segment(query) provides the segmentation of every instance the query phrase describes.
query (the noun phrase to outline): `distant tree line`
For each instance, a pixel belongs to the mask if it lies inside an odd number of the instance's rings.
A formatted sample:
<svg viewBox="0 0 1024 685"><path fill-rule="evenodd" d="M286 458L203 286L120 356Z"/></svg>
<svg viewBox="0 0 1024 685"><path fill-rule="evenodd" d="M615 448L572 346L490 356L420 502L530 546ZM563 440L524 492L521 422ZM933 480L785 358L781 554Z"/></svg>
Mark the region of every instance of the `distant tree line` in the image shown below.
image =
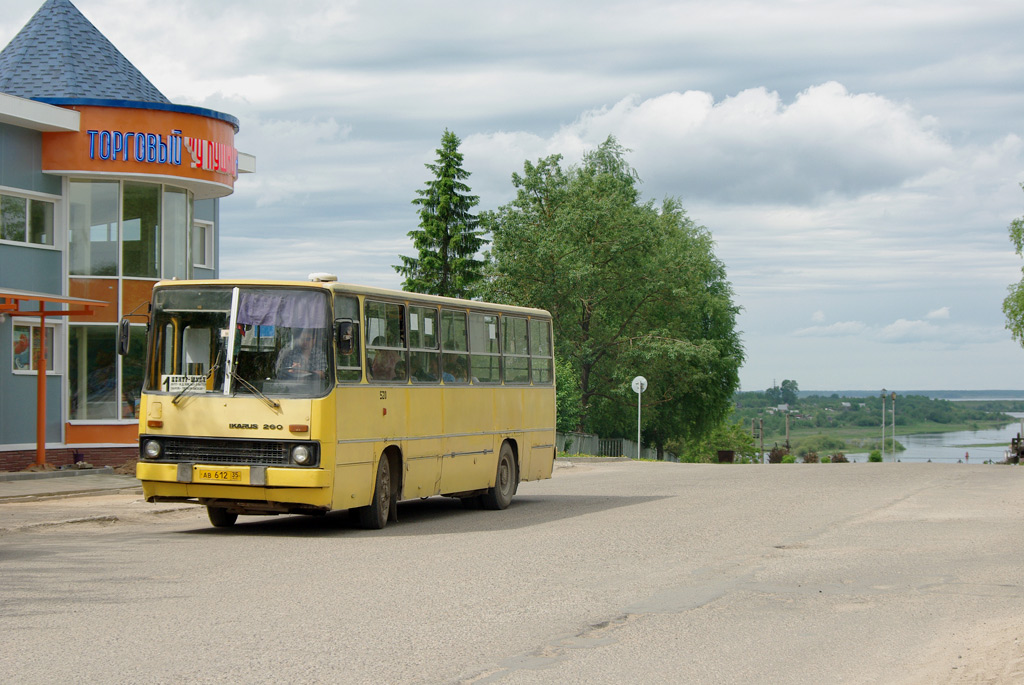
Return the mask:
<svg viewBox="0 0 1024 685"><path fill-rule="evenodd" d="M882 398L878 396L848 398L833 394L828 396L814 395L788 398L791 426L822 428L863 427L882 427ZM995 421L1013 422L1014 418L1004 413L1019 407L1019 402L955 402L943 399L933 399L918 395L897 395L895 406L896 427L929 423L942 425L988 423ZM770 388L765 391L741 392L735 394L735 418L749 426L752 419L763 421L766 435L782 435L785 431L785 413L773 410L780 404L778 388ZM891 425L893 406L891 397L888 392L885 401L886 425Z"/></svg>

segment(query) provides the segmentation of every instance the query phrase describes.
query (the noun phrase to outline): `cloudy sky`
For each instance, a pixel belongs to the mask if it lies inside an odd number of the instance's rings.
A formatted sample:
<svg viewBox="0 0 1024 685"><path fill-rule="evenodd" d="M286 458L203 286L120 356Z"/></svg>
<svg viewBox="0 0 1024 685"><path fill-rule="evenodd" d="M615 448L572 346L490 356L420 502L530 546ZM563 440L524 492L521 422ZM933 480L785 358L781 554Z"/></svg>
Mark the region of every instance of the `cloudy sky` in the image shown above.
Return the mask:
<svg viewBox="0 0 1024 685"><path fill-rule="evenodd" d="M236 147L257 157L257 174L240 178L233 196L222 201L221 276L304 278L311 271L333 271L344 281L399 288L398 254L412 254L406 232L416 227L415 191L423 186L445 127L458 134L480 209L493 209L513 198L510 175L526 161L559 152L571 164L612 133L628 149L648 199L678 196L694 221L710 228L734 288L747 359L741 373L742 389L755 390L792 378L804 389L1024 389L1024 352L1005 331L1001 306L1008 284L1021 279L1021 263L1006 236L1010 220L1024 214L1024 4L1014 1L841 0L558 2L273 0L73 0L78 8L172 101L231 113L242 121ZM0 21L0 44L7 44L43 0L7 0Z"/></svg>

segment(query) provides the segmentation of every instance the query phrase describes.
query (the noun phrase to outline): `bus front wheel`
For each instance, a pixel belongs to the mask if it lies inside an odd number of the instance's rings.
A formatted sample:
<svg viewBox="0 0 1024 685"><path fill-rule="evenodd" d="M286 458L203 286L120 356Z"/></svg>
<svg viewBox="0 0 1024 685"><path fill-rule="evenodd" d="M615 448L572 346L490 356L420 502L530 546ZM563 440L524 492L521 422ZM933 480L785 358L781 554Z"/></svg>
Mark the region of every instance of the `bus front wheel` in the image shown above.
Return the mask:
<svg viewBox="0 0 1024 685"><path fill-rule="evenodd" d="M370 505L359 509L359 522L362 527L368 529L381 529L385 527L390 513L392 496L391 487L390 467L387 455L382 455L379 462L372 501Z"/></svg>
<svg viewBox="0 0 1024 685"><path fill-rule="evenodd" d="M215 527L232 527L237 520L238 514L229 512L227 509L221 507L207 506L207 511L210 522Z"/></svg>
<svg viewBox="0 0 1024 685"><path fill-rule="evenodd" d="M504 442L500 450L494 487L487 490L485 494L481 496L481 502L486 509L495 510L501 510L508 507L517 488L517 472L513 452L509 443Z"/></svg>

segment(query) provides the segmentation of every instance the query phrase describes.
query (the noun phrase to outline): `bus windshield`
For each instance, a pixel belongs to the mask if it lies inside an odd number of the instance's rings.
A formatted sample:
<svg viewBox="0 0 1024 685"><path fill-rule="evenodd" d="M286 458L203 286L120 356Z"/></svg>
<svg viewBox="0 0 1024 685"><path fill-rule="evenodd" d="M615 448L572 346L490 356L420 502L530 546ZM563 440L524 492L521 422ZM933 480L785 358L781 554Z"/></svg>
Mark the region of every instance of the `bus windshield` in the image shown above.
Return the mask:
<svg viewBox="0 0 1024 685"><path fill-rule="evenodd" d="M244 287L231 288L225 287L170 287L155 289L146 389L182 395L213 393L229 395L248 394L271 396L319 396L327 393L333 384L331 358L331 321L327 293L318 290Z"/></svg>

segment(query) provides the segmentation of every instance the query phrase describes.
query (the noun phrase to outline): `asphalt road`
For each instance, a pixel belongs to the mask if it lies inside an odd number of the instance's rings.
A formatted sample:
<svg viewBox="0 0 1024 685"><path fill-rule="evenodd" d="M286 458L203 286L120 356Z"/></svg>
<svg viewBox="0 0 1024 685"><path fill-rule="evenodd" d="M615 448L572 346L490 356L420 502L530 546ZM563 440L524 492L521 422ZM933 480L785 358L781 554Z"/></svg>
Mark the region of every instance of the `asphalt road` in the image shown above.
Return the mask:
<svg viewBox="0 0 1024 685"><path fill-rule="evenodd" d="M876 683L1011 682L1024 673L1021 562L1024 545L1024 471L1017 467L939 464L703 465L617 462L559 467L550 481L522 484L512 507L502 512L463 510L457 502L437 498L400 504L398 523L376 532L358 530L343 512L323 517L244 518L232 529L212 529L202 510L149 506L128 494L62 500L79 514L76 524L9 526L0 536L0 679L5 683L101 682L548 683Z"/></svg>

